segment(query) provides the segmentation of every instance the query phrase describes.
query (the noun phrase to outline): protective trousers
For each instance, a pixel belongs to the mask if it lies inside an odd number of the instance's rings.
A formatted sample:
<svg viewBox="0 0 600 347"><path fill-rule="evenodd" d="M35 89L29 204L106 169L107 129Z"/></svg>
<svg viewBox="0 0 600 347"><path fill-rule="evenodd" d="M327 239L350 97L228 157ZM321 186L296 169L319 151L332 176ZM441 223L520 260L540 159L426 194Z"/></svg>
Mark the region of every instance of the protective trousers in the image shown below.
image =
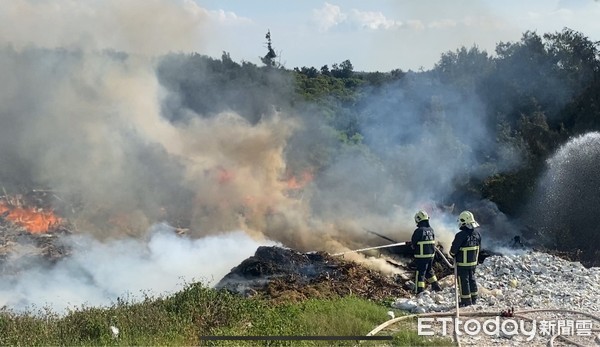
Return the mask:
<svg viewBox="0 0 600 347"><path fill-rule="evenodd" d="M415 288L417 294L424 291L426 285L425 281L435 287L440 287L437 283L437 278L434 273L432 268L433 262L433 258L422 258L420 259L415 259L416 267L416 275L415 282L416 286Z"/></svg>
<svg viewBox="0 0 600 347"><path fill-rule="evenodd" d="M475 275L475 266L468 267L464 267L458 266L457 269L458 278L458 282L460 289L461 306L467 306L476 303L478 295L478 290Z"/></svg>

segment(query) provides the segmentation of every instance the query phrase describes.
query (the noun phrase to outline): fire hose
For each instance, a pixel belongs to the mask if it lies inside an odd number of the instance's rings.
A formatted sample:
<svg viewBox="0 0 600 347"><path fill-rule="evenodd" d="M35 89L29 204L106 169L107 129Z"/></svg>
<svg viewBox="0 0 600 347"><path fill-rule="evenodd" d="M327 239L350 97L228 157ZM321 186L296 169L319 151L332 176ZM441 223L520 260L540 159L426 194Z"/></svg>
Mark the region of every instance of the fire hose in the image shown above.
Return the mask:
<svg viewBox="0 0 600 347"><path fill-rule="evenodd" d="M447 265L453 268L455 278L454 282L455 288L455 312L442 312L415 314L393 318L381 324L368 333L366 336L372 336L391 325L410 318L431 317L444 317L455 316L455 320L459 318L459 294L457 270L456 265L451 264L442 252L436 247L436 251ZM520 311L510 311L511 317L517 317L533 323L533 320L522 315L524 314L543 312L558 312L584 315L600 322L600 317L587 312L565 309L531 309ZM333 254L333 256L338 256L350 253L405 245L409 242L396 242L391 244L382 246L370 247ZM493 317L501 315L498 311L484 311L482 312L463 312L462 315L468 317ZM584 346L560 334L555 334L550 337L549 346L553 347L555 338L560 338L567 342L577 346ZM459 347L461 346L457 329L454 329L454 337L456 342ZM371 231L367 230L369 232L393 242L393 240ZM595 332L600 331L596 329L591 330Z"/></svg>
<svg viewBox="0 0 600 347"><path fill-rule="evenodd" d="M457 269L456 265L451 264L442 252L435 246L435 250L440 256L446 264L448 266L454 268L455 300L456 309L455 314L455 319L459 319L459 305L458 284ZM350 253L358 252L377 249L388 248L390 247L406 245L408 242L396 242L388 245L371 247L354 250L333 254L333 256L337 256L344 255ZM367 231L383 238L392 242L394 242L394 240L374 232L367 230ZM455 340L458 346L459 347L461 346L456 329L455 330ZM367 336L371 336L370 332Z"/></svg>
<svg viewBox="0 0 600 347"><path fill-rule="evenodd" d="M455 263L453 267L454 269L454 274L455 296L455 318L457 322L459 318L459 293L458 295L459 289L458 278L456 260ZM458 336L458 334L457 329L454 329L455 340L458 346L459 347L461 347L460 340Z"/></svg>
<svg viewBox="0 0 600 347"><path fill-rule="evenodd" d="M373 234L384 239L393 243L393 244L385 246L377 247L379 248L383 248L395 246L404 245L408 243L409 242L400 243L386 236L376 232L370 230L365 228L364 230L369 233ZM439 254L444 261L449 267L453 267L453 266L444 255L437 247L435 247L435 251ZM356 251L352 251L346 252L346 253L353 252L357 252L362 250L354 250ZM339 253L340 254L333 254L336 255L340 255L345 253ZM372 249L377 249L375 248L369 248ZM364 250L369 250L367 249L361 249Z"/></svg>
<svg viewBox="0 0 600 347"><path fill-rule="evenodd" d="M343 252L332 254L332 256L339 256L351 253L364 251L378 249L393 247L398 246L406 245L408 243L406 242L398 242L400 243L395 243L387 245L380 246L370 247Z"/></svg>
<svg viewBox="0 0 600 347"><path fill-rule="evenodd" d="M458 281L457 266L455 261L454 265L450 263L443 253L436 247L435 249L436 251L448 266L453 268L454 274L455 297L455 319L458 320L459 318L459 288ZM455 340L458 346L459 347L461 346L456 329L454 330Z"/></svg>
<svg viewBox="0 0 600 347"><path fill-rule="evenodd" d="M455 312L441 313L430 313L410 315L391 319L377 327L367 334L368 337L374 335L388 326L405 319L416 317L444 317L454 315L457 320L459 319L459 291L458 284L457 267L456 265L452 265L442 252L436 248L436 251L447 265L453 268L455 278L454 282L455 288ZM511 311L511 315L531 322L534 320L524 316L522 314L541 312L557 312L579 314L589 317L599 322L600 322L600 317L592 314L576 310L562 309L529 309L531 310L516 311ZM462 312L463 316L472 317L489 317L498 316L500 313L493 311L489 311L485 312ZM576 346L584 346L560 334L556 334L551 337L549 343L550 347L554 346L554 340L558 337ZM457 330L454 328L454 337L457 344L460 347L461 345Z"/></svg>

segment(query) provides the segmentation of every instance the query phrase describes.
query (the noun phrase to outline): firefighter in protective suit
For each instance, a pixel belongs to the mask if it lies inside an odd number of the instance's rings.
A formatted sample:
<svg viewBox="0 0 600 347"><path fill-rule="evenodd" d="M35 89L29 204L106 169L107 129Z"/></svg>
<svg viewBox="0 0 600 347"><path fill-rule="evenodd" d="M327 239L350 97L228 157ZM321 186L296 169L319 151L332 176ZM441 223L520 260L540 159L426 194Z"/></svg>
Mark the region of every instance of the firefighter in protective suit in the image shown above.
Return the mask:
<svg viewBox="0 0 600 347"><path fill-rule="evenodd" d="M475 275L475 270L477 265L481 242L481 235L476 229L479 225L470 211L464 211L459 215L458 222L458 226L460 231L456 234L450 250L450 255L454 257L457 268L458 281L458 285L460 289L460 306L463 307L476 303L478 296L478 290Z"/></svg>
<svg viewBox="0 0 600 347"><path fill-rule="evenodd" d="M414 256L417 270L416 269L415 288L417 294L423 292L426 286L426 282L429 283L434 291L439 291L441 288L438 283L432 267L435 253L435 238L434 231L429 224L429 215L424 211L420 210L415 214L414 219L417 225L417 229L413 233L411 240L411 246L414 252Z"/></svg>

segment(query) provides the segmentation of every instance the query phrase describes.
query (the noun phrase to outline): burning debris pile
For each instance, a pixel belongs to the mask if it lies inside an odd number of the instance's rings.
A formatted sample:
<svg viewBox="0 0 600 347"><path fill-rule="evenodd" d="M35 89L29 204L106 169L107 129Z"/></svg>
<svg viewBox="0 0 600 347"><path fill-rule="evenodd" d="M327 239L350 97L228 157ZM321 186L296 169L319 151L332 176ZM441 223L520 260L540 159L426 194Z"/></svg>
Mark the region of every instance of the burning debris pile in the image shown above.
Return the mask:
<svg viewBox="0 0 600 347"><path fill-rule="evenodd" d="M48 195L46 191L32 191L26 195L17 194L12 196L5 193L0 199L0 216L3 222L5 222L16 228L19 228L33 234L38 234L61 230L64 220L55 214L48 201Z"/></svg>
<svg viewBox="0 0 600 347"><path fill-rule="evenodd" d="M215 287L219 289L223 288L247 296L261 296L277 301L300 300L312 297L332 297L344 295L353 295L376 300L392 297L406 296L408 294L401 281L356 263L347 261L342 258L333 256L323 252L302 253L289 249L278 247L259 247L254 256L245 260L222 279Z"/></svg>
<svg viewBox="0 0 600 347"><path fill-rule="evenodd" d="M374 258L368 255L367 259L380 259L397 270L396 274L386 274L363 264L347 260L343 257L331 255L325 252L315 252L303 253L287 248L262 246L258 248L254 256L250 257L234 268L214 288L223 289L246 296L260 296L277 301L292 300L300 300L316 297L331 297L349 295L356 295L364 298L376 300L409 296L414 289L414 274L415 268L410 247L395 247L391 253L381 252ZM453 270L436 254L434 261L434 267L437 277L442 279L452 274ZM489 254L484 252L481 263Z"/></svg>
<svg viewBox="0 0 600 347"><path fill-rule="evenodd" d="M0 274L9 274L18 272L21 266L27 263L26 259L43 258L50 264L63 257L69 252L67 248L59 242L58 235L71 232L67 221L55 214L48 201L48 191L32 191L25 195L18 194L14 195L4 194L0 199Z"/></svg>

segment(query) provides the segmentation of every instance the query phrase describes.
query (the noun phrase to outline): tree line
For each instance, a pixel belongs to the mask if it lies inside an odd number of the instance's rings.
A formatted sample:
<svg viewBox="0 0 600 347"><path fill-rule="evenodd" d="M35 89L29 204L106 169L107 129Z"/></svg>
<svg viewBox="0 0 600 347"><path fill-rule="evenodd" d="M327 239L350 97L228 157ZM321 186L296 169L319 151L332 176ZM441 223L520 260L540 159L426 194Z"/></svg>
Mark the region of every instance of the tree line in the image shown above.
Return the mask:
<svg viewBox="0 0 600 347"><path fill-rule="evenodd" d="M203 116L209 116L225 109L236 111L254 124L273 109L291 110L322 123L326 127L307 127L314 132L320 132L309 156L297 154L301 158L295 162L318 169L327 166L331 159L348 151L361 151L376 162L384 155L365 141L365 128L374 129L385 128L386 124L368 101L381 97L381 108L392 110L417 98L426 100L416 104L415 111L423 114L425 124L433 117L442 117L450 128L468 127L463 118L453 118L452 108L459 112L461 104L475 96L480 104L476 121L491 131L495 145L480 149L471 149L481 168L470 172L453 186L455 193L492 201L505 213L513 218L522 218L549 157L570 138L587 132L600 130L600 66L599 45L581 33L567 28L559 32L540 34L529 31L524 33L519 41L497 43L494 55L474 46L443 53L433 68L426 71L404 71L399 68L388 72L356 72L350 60L319 67L297 67L290 69L274 62L276 55L268 32L268 52L261 60L261 66L245 61L235 62L226 51L217 59L198 54L172 54L163 58L157 70L161 83L171 90L177 91L177 102ZM519 165L504 169L499 168L506 145L519 153ZM166 108L164 113L173 121L185 121L184 116ZM588 242L564 245L584 249L591 255L591 247ZM600 241L592 227L584 232L589 239ZM553 243L560 249L560 234L557 230ZM390 138L385 141L403 142L401 138ZM329 145L319 147L319 140Z"/></svg>

